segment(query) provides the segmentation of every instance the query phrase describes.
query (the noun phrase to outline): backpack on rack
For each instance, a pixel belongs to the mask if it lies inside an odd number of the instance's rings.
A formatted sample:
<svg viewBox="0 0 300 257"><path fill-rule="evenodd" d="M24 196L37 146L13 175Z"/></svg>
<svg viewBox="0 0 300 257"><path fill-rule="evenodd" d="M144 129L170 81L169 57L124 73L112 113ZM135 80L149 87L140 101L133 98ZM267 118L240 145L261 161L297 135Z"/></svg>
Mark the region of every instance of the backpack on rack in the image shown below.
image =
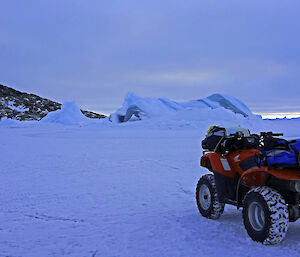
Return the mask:
<svg viewBox="0 0 300 257"><path fill-rule="evenodd" d="M205 138L202 142L202 147L204 150L211 151L216 151L223 152L224 149L223 148L221 145L224 140L226 136L226 129L222 127L216 126L212 126L207 132L207 134Z"/></svg>
<svg viewBox="0 0 300 257"><path fill-rule="evenodd" d="M250 130L245 128L239 127L225 127L227 128L216 126L212 126L208 131L206 137L202 142L202 146L203 150L207 151L211 151L223 154L234 151L240 149L257 149L259 144L259 137L254 135L250 135Z"/></svg>
<svg viewBox="0 0 300 257"><path fill-rule="evenodd" d="M288 141L280 139L278 142L273 145L274 148L270 150L270 145L266 146L267 151L263 151L260 160L261 160L259 164L262 166L266 166L278 168L300 168L300 139L291 141ZM274 140L273 143L275 142Z"/></svg>

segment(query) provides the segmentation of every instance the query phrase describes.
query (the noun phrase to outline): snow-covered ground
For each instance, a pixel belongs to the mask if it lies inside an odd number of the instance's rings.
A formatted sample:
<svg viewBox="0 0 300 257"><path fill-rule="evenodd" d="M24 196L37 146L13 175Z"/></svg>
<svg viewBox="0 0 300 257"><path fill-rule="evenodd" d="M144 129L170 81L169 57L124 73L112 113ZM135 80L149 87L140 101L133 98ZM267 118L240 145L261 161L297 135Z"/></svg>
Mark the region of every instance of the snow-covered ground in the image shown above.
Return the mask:
<svg viewBox="0 0 300 257"><path fill-rule="evenodd" d="M300 244L300 223L291 224L285 241L277 246L268 247L252 242L243 227L241 213L232 207L227 207L223 216L218 221L208 220L200 216L196 207L194 193L197 180L205 171L199 167L199 159L201 154L200 141L205 131L198 129L151 129L135 127L130 124L126 126L113 127L94 125L84 127L54 126L1 127L1 134L0 227L0 256L141 256L233 256L278 256L298 256Z"/></svg>
<svg viewBox="0 0 300 257"><path fill-rule="evenodd" d="M185 110L184 113L177 112L167 117L159 117L148 120L118 124L114 124L106 120L84 123L74 110L67 113L74 113L79 124L73 124L72 119L68 123L73 125L62 125L60 121L64 120L60 111L57 120L53 114L47 122L16 122L8 120L0 121L1 152L0 207L0 256L46 257L71 256L77 257L108 256L132 257L221 256L298 256L300 247L300 222L290 224L286 239L280 244L275 246L266 246L253 242L248 236L243 226L241 211L227 205L224 213L218 221L205 219L199 214L195 200L195 188L198 180L206 171L198 165L202 150L200 144L208 127L216 123L249 125L253 131L268 130L285 133L289 138L300 137L299 120L268 121L241 118L227 110L216 110L205 113L201 111L197 114L194 110Z"/></svg>

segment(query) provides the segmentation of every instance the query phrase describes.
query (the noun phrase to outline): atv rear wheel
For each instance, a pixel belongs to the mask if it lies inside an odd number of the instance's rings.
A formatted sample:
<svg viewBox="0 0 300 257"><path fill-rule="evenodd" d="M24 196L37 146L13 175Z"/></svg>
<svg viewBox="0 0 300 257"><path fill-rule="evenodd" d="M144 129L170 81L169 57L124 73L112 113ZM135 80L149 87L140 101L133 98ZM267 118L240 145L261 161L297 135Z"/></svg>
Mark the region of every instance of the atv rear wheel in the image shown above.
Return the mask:
<svg viewBox="0 0 300 257"><path fill-rule="evenodd" d="M246 229L249 236L255 241L260 242L266 244L276 244L282 241L286 234L288 228L289 220L288 208L285 201L281 195L276 191L271 188L263 186L251 189L246 195L244 201L243 213L243 217L244 225Z"/></svg>
<svg viewBox="0 0 300 257"><path fill-rule="evenodd" d="M224 205L226 205L219 202L216 188L215 183L214 176L210 174L209 174L202 176L198 182L196 190L196 200L199 211L201 215L207 218L213 219L217 219L220 217L224 210Z"/></svg>

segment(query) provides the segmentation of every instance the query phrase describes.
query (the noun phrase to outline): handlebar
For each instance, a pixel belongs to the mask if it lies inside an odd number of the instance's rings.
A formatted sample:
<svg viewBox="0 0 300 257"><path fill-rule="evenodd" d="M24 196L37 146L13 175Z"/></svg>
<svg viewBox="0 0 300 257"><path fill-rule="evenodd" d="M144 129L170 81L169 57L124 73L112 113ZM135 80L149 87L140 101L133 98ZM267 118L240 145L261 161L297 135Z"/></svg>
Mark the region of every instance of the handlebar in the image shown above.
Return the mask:
<svg viewBox="0 0 300 257"><path fill-rule="evenodd" d="M279 133L267 132L262 132L261 131L260 136L264 137L265 136L283 136L284 134L283 133Z"/></svg>

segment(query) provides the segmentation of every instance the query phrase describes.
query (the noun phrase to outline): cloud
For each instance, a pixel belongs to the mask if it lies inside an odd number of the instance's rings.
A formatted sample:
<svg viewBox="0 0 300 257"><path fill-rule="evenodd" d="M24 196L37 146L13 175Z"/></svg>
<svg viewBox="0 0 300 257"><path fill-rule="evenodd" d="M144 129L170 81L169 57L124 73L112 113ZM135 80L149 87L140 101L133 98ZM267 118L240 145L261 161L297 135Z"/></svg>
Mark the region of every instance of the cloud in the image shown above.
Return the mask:
<svg viewBox="0 0 300 257"><path fill-rule="evenodd" d="M146 72L144 73L134 74L131 79L140 82L152 84L154 83L167 86L176 84L177 85L181 85L183 84L188 85L191 83L207 83L217 76L216 72L210 71L175 71L171 72L166 72L148 73Z"/></svg>
<svg viewBox="0 0 300 257"><path fill-rule="evenodd" d="M257 111L271 110L273 108L285 110L287 101L296 110L300 109L298 98L300 91L300 53L298 49L300 44L299 23L300 2L295 0L278 1L264 0L244 1L228 0L224 1L180 0L144 0L119 0L109 1L87 0L42 1L36 0L19 1L15 0L2 0L1 4L0 29L0 79L3 83L24 91L36 93L59 101L76 100L79 104L96 109L118 108L121 104L127 91L134 91L143 96L161 96L179 100L185 100L204 97L215 92L221 92L231 94L240 99Z"/></svg>

